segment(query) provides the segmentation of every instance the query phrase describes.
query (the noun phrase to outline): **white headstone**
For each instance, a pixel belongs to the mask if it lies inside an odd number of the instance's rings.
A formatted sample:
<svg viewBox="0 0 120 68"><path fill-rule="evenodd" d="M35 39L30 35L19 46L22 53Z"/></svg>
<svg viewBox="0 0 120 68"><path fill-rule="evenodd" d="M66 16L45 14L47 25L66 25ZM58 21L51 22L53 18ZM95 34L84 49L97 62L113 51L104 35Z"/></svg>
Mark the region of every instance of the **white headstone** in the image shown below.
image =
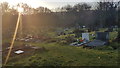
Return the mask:
<svg viewBox="0 0 120 68"><path fill-rule="evenodd" d="M89 33L82 33L82 40L90 41L89 40Z"/></svg>

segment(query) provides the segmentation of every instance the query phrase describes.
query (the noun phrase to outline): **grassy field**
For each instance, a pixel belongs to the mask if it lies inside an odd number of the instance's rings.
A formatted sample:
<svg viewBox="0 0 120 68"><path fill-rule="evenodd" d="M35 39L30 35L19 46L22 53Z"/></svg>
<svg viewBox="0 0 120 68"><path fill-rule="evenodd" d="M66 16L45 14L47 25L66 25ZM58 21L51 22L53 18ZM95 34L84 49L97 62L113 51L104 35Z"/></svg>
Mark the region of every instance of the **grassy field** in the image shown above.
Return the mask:
<svg viewBox="0 0 120 68"><path fill-rule="evenodd" d="M18 55L14 54L13 56L11 55L8 63L7 66L117 66L118 64L118 49L115 49L111 47L118 46L119 48L120 44L118 43L111 43L110 46L105 46L98 48L93 49L89 49L81 47L70 46L67 44L62 44L55 42L48 42L50 43L46 42L22 42L16 41L14 45L17 49L18 48L22 45L25 44L38 47L42 48L39 50L29 50L31 49L26 50L26 52L22 54ZM111 32L110 35L110 40L112 40L117 36L117 32ZM3 43L7 43L11 41L9 39L7 40L3 40ZM49 35L54 35L53 33L49 33ZM5 54L3 57L3 62L5 58ZM60 36L57 38L61 38L64 36ZM96 32L92 32L90 34L94 33ZM90 39L92 38L90 35Z"/></svg>
<svg viewBox="0 0 120 68"><path fill-rule="evenodd" d="M27 54L15 55L14 57L10 57L10 59L8 65L13 66L11 65L20 66L20 65L27 66L37 66L35 65L40 66L116 66L118 62L117 63L118 58L118 54L117 50L112 50L114 51L109 50L105 51L103 50L99 51L101 50L88 49L84 49L81 47L77 47L65 45L60 45L56 43L31 43L31 45L40 47L44 47L46 49L42 51L37 51L31 52L26 55Z"/></svg>

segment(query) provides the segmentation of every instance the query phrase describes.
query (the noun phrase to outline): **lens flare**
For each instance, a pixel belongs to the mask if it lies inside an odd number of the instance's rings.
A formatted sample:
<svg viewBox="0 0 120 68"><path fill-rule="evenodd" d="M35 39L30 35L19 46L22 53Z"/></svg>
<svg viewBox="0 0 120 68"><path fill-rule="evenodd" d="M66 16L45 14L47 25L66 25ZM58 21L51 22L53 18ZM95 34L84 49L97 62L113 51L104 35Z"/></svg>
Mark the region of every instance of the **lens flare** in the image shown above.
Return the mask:
<svg viewBox="0 0 120 68"><path fill-rule="evenodd" d="M19 9L17 9L19 13L21 13L25 10L23 8L19 7L17 8Z"/></svg>
<svg viewBox="0 0 120 68"><path fill-rule="evenodd" d="M11 42L10 48L8 52L7 57L6 57L4 65L6 65L7 62L11 53L13 47L16 37L18 30L19 25L20 23L21 13L19 13L19 14L16 26L15 30L12 41Z"/></svg>

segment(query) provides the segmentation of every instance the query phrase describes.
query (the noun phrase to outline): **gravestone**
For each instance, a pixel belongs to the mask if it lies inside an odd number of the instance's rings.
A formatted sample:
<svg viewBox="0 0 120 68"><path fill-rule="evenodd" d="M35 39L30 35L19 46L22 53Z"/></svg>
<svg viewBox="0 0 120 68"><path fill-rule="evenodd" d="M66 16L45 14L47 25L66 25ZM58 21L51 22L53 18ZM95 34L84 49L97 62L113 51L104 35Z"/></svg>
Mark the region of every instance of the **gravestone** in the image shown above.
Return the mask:
<svg viewBox="0 0 120 68"><path fill-rule="evenodd" d="M97 32L96 35L96 40L107 41L109 41L109 32Z"/></svg>
<svg viewBox="0 0 120 68"><path fill-rule="evenodd" d="M93 41L87 44L87 46L101 46L107 44L109 40L109 32L97 32L96 35L96 40Z"/></svg>
<svg viewBox="0 0 120 68"><path fill-rule="evenodd" d="M88 42L89 40L89 33L82 33L82 40L84 40L84 42Z"/></svg>

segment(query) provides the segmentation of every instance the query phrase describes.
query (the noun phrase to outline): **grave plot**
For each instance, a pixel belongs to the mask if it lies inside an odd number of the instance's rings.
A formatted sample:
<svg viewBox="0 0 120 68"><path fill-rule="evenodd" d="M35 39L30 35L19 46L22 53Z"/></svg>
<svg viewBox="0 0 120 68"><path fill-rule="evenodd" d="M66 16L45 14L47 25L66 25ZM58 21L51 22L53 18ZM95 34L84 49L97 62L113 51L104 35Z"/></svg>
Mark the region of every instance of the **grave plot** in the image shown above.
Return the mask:
<svg viewBox="0 0 120 68"><path fill-rule="evenodd" d="M77 39L77 42L72 43L69 45L74 46L82 46L86 44L90 41L89 38L89 33L82 33L82 39Z"/></svg>
<svg viewBox="0 0 120 68"><path fill-rule="evenodd" d="M109 33L107 32L97 32L96 35L96 39L93 41L87 44L87 46L101 46L107 44L109 41Z"/></svg>

